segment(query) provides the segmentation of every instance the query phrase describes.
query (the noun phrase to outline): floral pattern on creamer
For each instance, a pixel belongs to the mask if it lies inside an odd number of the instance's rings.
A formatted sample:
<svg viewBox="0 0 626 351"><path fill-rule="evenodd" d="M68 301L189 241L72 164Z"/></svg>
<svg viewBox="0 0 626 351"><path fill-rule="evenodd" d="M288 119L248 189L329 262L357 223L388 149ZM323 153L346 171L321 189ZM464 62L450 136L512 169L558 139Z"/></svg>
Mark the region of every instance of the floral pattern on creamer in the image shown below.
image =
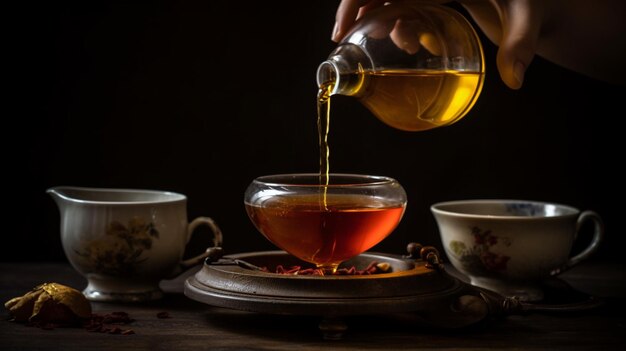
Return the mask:
<svg viewBox="0 0 626 351"><path fill-rule="evenodd" d="M465 269L470 272L485 274L495 274L506 271L508 261L510 260L510 256L498 254L491 251L492 247L498 244L510 246L512 242L507 238L495 236L490 230L483 230L477 227L470 228L473 239L473 245L469 247L463 242L454 240L450 241L448 248L449 252L453 253Z"/></svg>
<svg viewBox="0 0 626 351"><path fill-rule="evenodd" d="M159 233L152 222L148 222L141 218L136 217L129 220L127 226L117 221L112 221L105 227L105 236L100 238L87 241L81 250L73 249L77 254L87 261L91 271L95 273L121 275L130 274L134 273L136 265L146 260L146 258L140 258L143 252L152 248L153 240L159 238Z"/></svg>

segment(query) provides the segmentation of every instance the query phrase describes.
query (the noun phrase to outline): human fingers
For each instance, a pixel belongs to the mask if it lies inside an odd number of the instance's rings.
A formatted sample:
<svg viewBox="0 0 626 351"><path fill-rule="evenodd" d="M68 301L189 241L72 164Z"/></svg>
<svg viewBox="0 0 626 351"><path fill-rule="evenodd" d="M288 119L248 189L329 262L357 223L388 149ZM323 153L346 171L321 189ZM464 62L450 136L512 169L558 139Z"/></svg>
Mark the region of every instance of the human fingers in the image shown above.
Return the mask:
<svg viewBox="0 0 626 351"><path fill-rule="evenodd" d="M530 64L536 52L537 43L543 21L544 13L544 5L541 0L521 0L508 2L500 8L500 12L502 27L502 36L499 45L496 62L502 79L506 85L513 89L518 89L522 86L526 69Z"/></svg>
<svg viewBox="0 0 626 351"><path fill-rule="evenodd" d="M357 19L364 15L369 9L384 5L385 1L383 0L342 0L339 5L336 14L336 19L331 38L333 41L338 42L344 37L347 32Z"/></svg>
<svg viewBox="0 0 626 351"><path fill-rule="evenodd" d="M495 2L488 0L460 0L461 5L465 8L476 23L488 38L495 44L499 44L502 38L502 26L499 12Z"/></svg>
<svg viewBox="0 0 626 351"><path fill-rule="evenodd" d="M436 56L440 56L444 54L440 43L434 34L429 32L419 34L419 42L421 46L422 46L432 54Z"/></svg>
<svg viewBox="0 0 626 351"><path fill-rule="evenodd" d="M423 48L433 55L440 56L443 54L441 46L435 35L431 32L427 31L425 27L421 24L419 19L412 19L401 18L396 20L395 24L389 35L390 38L397 47L411 55L416 54L419 50Z"/></svg>
<svg viewBox="0 0 626 351"><path fill-rule="evenodd" d="M389 36L396 46L407 53L412 55L418 52L420 48L420 36L412 22L412 21L404 19L398 19L395 23L394 27L389 34Z"/></svg>

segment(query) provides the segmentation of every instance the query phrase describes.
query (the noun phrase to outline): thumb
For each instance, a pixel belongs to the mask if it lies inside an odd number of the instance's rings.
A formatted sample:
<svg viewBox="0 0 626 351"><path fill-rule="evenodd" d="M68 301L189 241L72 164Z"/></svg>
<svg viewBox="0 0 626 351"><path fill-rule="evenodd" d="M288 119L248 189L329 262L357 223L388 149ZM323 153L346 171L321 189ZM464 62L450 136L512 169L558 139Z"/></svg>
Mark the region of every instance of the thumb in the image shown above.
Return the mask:
<svg viewBox="0 0 626 351"><path fill-rule="evenodd" d="M507 3L507 7L500 10L502 25L502 36L497 55L497 66L502 79L506 85L513 89L519 89L523 84L525 72L534 57L543 18L543 13L540 9L542 5L531 0L529 1L515 1Z"/></svg>

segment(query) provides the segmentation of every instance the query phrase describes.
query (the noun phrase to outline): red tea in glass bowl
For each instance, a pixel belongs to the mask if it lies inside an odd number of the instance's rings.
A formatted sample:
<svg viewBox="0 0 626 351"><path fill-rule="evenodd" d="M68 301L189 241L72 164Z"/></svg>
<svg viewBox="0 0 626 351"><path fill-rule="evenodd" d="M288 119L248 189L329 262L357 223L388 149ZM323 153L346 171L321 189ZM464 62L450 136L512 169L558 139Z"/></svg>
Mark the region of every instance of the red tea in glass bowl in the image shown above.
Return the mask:
<svg viewBox="0 0 626 351"><path fill-rule="evenodd" d="M258 230L270 241L280 248L304 261L312 263L329 274L334 273L341 262L363 253L383 240L397 227L404 213L407 201L405 191L397 181L389 177L351 174L329 174L328 184L320 183L320 174L283 174L259 177L252 182L246 191L244 201L247 213Z"/></svg>

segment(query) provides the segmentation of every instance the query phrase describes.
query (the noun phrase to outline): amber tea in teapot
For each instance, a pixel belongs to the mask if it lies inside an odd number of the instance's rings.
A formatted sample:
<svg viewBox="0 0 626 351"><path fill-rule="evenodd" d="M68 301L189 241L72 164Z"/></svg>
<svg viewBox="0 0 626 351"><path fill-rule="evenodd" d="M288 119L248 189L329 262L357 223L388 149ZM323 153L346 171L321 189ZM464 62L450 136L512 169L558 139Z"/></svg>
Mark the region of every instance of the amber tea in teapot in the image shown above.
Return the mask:
<svg viewBox="0 0 626 351"><path fill-rule="evenodd" d="M485 68L482 48L476 33L464 17L452 9L443 6L430 4L391 4L369 12L358 21L353 28L326 60L318 66L317 81L321 94L329 97L337 94L356 97L363 104L381 121L394 128L407 131L421 131L452 124L465 116L477 100L483 85Z"/></svg>

